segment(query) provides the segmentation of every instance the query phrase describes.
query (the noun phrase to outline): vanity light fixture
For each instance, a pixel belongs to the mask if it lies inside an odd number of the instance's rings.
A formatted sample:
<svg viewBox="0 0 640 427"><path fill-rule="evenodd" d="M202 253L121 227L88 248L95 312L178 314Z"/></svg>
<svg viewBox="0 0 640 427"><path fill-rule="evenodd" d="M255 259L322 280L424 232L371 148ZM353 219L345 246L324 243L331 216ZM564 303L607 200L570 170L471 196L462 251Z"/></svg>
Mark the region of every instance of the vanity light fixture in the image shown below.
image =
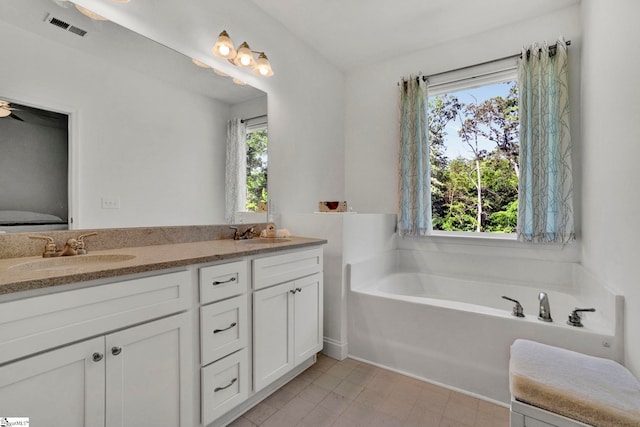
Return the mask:
<svg viewBox="0 0 640 427"><path fill-rule="evenodd" d="M77 4L75 4L75 7L83 14L94 20L99 21L107 21L107 19L100 15L92 11ZM131 1L129 0L112 0L118 3L128 3ZM68 2L71 0L60 0L64 2Z"/></svg>
<svg viewBox="0 0 640 427"><path fill-rule="evenodd" d="M260 51L252 51L247 42L243 42L236 51L230 36L224 29L220 34L215 44L212 49L213 53L217 56L228 60L233 64L240 67L250 67L254 68L253 72L258 75L267 76L272 76L273 72L268 59L265 53ZM254 54L258 54L258 60L256 61Z"/></svg>
<svg viewBox="0 0 640 427"><path fill-rule="evenodd" d="M11 115L11 109L9 103L6 101L0 100L0 118L7 117Z"/></svg>
<svg viewBox="0 0 640 427"><path fill-rule="evenodd" d="M97 21L106 21L107 19L96 13L77 4L75 4L76 9L80 11L81 13L90 18Z"/></svg>
<svg viewBox="0 0 640 427"><path fill-rule="evenodd" d="M192 62L199 67L204 68L211 68L209 65L202 62L197 59L193 58L192 57Z"/></svg>

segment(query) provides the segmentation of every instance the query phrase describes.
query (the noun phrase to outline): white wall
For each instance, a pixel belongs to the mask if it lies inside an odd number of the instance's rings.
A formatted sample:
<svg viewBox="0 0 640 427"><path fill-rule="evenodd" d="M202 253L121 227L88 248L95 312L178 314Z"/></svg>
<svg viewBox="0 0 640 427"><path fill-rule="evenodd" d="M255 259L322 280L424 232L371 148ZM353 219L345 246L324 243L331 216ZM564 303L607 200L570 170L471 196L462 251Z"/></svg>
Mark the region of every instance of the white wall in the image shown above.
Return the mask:
<svg viewBox="0 0 640 427"><path fill-rule="evenodd" d="M573 43L570 49L572 81L573 121L573 136L579 138L579 89L580 23L579 6L573 6L546 16L539 17L525 22L511 23L499 29L440 45L405 56L384 59L378 64L350 71L346 77L345 113L346 199L356 212L396 213L398 201L398 181L397 176L399 121L399 99L397 83L403 76L421 73L426 76L517 54L522 46L546 40L553 44L560 34Z"/></svg>
<svg viewBox="0 0 640 427"><path fill-rule="evenodd" d="M640 244L638 240L637 224L640 201L638 197L638 160L640 156L640 145L636 126L640 112L638 102L640 95L637 70L640 66L640 28L636 22L640 12L640 3L635 0L620 0L609 2L582 0L584 35L582 90L583 94L582 118L584 127L583 208L583 263L599 280L621 290L625 297L625 347L626 363L636 376L640 376L640 335L637 328L640 323Z"/></svg>
<svg viewBox="0 0 640 427"><path fill-rule="evenodd" d="M198 224L221 223L224 219L224 180L224 144L229 106L201 95L193 93L118 66L0 22L0 50L3 58L0 70L0 96L33 105L71 113L71 123L73 167L72 176L75 205L71 206L76 228ZM102 196L120 199L120 209L101 209Z"/></svg>
<svg viewBox="0 0 640 427"><path fill-rule="evenodd" d="M159 6L122 8L115 2L97 2L89 0L77 0L76 3L88 7L122 25L189 56L205 60L213 66L233 76L238 77L268 94L269 128L269 194L274 212L309 213L316 211L319 200L344 200L344 78L342 73L311 48L294 36L278 22L263 12L250 0L238 0L231 2L214 2L186 1L169 16L162 15L162 7L173 7L170 1L159 2ZM219 31L227 30L237 45L243 40L248 41L251 47L266 52L274 70L274 76L266 78L254 75L248 70L240 69L212 55L211 50ZM210 32L202 33L202 28L210 28Z"/></svg>

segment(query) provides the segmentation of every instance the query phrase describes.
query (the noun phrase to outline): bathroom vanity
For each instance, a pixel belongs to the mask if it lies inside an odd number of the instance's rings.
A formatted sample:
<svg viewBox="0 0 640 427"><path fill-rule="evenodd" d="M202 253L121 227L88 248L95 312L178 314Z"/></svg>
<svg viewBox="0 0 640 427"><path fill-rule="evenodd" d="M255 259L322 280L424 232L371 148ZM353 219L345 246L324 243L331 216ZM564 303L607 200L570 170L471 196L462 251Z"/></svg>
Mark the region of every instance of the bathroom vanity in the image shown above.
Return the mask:
<svg viewBox="0 0 640 427"><path fill-rule="evenodd" d="M36 257L0 259L0 416L28 417L33 425L102 426L178 425L182 426L225 425L314 363L316 353L322 349L323 240L292 237L285 242L234 241L230 239L92 251L93 261L56 265Z"/></svg>

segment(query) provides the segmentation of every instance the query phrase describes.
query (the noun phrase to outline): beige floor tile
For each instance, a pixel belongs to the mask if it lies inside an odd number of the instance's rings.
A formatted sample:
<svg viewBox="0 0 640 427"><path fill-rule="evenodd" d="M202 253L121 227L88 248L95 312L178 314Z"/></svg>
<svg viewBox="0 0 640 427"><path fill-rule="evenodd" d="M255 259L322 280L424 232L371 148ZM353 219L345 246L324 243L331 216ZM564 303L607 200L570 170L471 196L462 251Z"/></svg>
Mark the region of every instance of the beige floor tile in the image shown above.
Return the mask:
<svg viewBox="0 0 640 427"><path fill-rule="evenodd" d="M475 421L474 427L509 427L510 423L508 411L501 412L495 411L491 413L478 410Z"/></svg>
<svg viewBox="0 0 640 427"><path fill-rule="evenodd" d="M269 405L264 402L261 402L243 415L243 417L247 419L256 425L260 425L276 412L277 412L277 408Z"/></svg>
<svg viewBox="0 0 640 427"><path fill-rule="evenodd" d="M351 401L342 396L332 392L329 392L327 396L319 403L319 405L333 412L338 415L340 415L351 405Z"/></svg>
<svg viewBox="0 0 640 427"><path fill-rule="evenodd" d="M413 404L406 402L398 400L394 400L387 397L383 402L375 407L377 410L382 412L386 414L402 420L406 419L409 415L413 408Z"/></svg>
<svg viewBox="0 0 640 427"><path fill-rule="evenodd" d="M302 419L298 425L302 427L328 427L334 424L338 417L338 416L328 409L320 406L317 406Z"/></svg>
<svg viewBox="0 0 640 427"><path fill-rule="evenodd" d="M430 410L426 408L422 408L418 406L414 406L409 414L405 420L405 422L408 426L415 427L439 427L440 422L442 417L440 412L435 412Z"/></svg>
<svg viewBox="0 0 640 427"><path fill-rule="evenodd" d="M310 402L314 404L318 404L320 402L329 394L328 390L319 386L315 384L311 384L303 390L297 396L302 399Z"/></svg>
<svg viewBox="0 0 640 427"><path fill-rule="evenodd" d="M294 397L279 411L287 415L291 419L295 419L296 422L301 420L311 412L316 405L312 403L302 399L298 397Z"/></svg>
<svg viewBox="0 0 640 427"><path fill-rule="evenodd" d="M467 401L463 404L450 398L445 409L443 417L449 420L455 421L460 423L464 425L473 426L475 422L476 414L477 410ZM476 404L477 407L477 401Z"/></svg>
<svg viewBox="0 0 640 427"><path fill-rule="evenodd" d="M471 425L466 424L458 421L447 418L443 418L440 423L438 427L474 427Z"/></svg>
<svg viewBox="0 0 640 427"><path fill-rule="evenodd" d="M376 413L374 420L370 425L372 427L404 427L404 421L393 416L383 413Z"/></svg>
<svg viewBox="0 0 640 427"><path fill-rule="evenodd" d="M330 368L327 371L328 374L333 375L342 379L343 379L353 371L354 367L355 366L344 365L340 363L336 363Z"/></svg>
<svg viewBox="0 0 640 427"><path fill-rule="evenodd" d="M386 393L381 390L371 389L367 387L359 394L355 400L360 403L368 406L375 407L379 405L384 401L386 397Z"/></svg>
<svg viewBox="0 0 640 427"><path fill-rule="evenodd" d="M333 392L343 396L351 400L356 399L359 394L364 390L364 386L351 383L347 381L342 381L338 386L333 389Z"/></svg>
<svg viewBox="0 0 640 427"><path fill-rule="evenodd" d="M321 370L321 371L325 372L333 366L337 361L321 354L318 357L316 362L313 367L315 369Z"/></svg>
<svg viewBox="0 0 640 427"><path fill-rule="evenodd" d="M508 408L481 400L403 375L351 359L337 361L319 354L318 362L234 422L231 427L448 427L509 427L509 413Z"/></svg>
<svg viewBox="0 0 640 427"><path fill-rule="evenodd" d="M253 423L246 418L242 417L240 417L227 426L230 427L256 427L256 424Z"/></svg>
<svg viewBox="0 0 640 427"><path fill-rule="evenodd" d="M341 416L342 417L348 418L357 423L362 423L365 425L370 425L374 420L376 413L370 406L363 405L354 401Z"/></svg>
<svg viewBox="0 0 640 427"><path fill-rule="evenodd" d="M298 377L310 382L312 382L317 378L323 374L325 372L316 369L310 368L300 374Z"/></svg>
<svg viewBox="0 0 640 427"><path fill-rule="evenodd" d="M449 398L448 394L441 393L434 391L430 388L422 390L419 397L416 401L414 406L427 410L427 409L437 413L442 414L446 407Z"/></svg>
<svg viewBox="0 0 640 427"><path fill-rule="evenodd" d="M470 396L461 393L455 392L451 392L449 399L450 402L467 406L477 411L479 404L479 399L474 398Z"/></svg>
<svg viewBox="0 0 640 427"><path fill-rule="evenodd" d="M375 377L375 373L373 372L360 371L355 369L347 375L345 379L346 380L352 383L364 386L367 386Z"/></svg>
<svg viewBox="0 0 640 427"><path fill-rule="evenodd" d="M281 388L265 399L263 402L277 409L280 409L286 405L289 401L295 397L295 394L283 388Z"/></svg>
<svg viewBox="0 0 640 427"><path fill-rule="evenodd" d="M282 411L278 411L267 419L264 423L260 424L260 427L290 427L288 426L295 427L300 420L291 417L287 414Z"/></svg>
<svg viewBox="0 0 640 427"><path fill-rule="evenodd" d="M302 377L298 376L287 383L282 389L292 393L296 395L301 391L305 389L312 381Z"/></svg>
<svg viewBox="0 0 640 427"><path fill-rule="evenodd" d="M325 373L312 382L317 385L330 391L334 390L342 380L341 378Z"/></svg>

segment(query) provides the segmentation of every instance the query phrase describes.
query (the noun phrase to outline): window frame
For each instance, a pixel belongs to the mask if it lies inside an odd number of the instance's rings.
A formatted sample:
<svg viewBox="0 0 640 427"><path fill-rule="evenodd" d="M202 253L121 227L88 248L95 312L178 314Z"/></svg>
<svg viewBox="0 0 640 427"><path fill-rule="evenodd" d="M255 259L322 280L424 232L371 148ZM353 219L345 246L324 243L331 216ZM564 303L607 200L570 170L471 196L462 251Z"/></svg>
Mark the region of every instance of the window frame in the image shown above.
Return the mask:
<svg viewBox="0 0 640 427"><path fill-rule="evenodd" d="M426 78L427 86L427 97L436 96L508 81L518 81L517 61L518 55L487 62L433 75ZM433 237L454 238L517 241L517 233L482 232L435 230L430 226L426 237Z"/></svg>

